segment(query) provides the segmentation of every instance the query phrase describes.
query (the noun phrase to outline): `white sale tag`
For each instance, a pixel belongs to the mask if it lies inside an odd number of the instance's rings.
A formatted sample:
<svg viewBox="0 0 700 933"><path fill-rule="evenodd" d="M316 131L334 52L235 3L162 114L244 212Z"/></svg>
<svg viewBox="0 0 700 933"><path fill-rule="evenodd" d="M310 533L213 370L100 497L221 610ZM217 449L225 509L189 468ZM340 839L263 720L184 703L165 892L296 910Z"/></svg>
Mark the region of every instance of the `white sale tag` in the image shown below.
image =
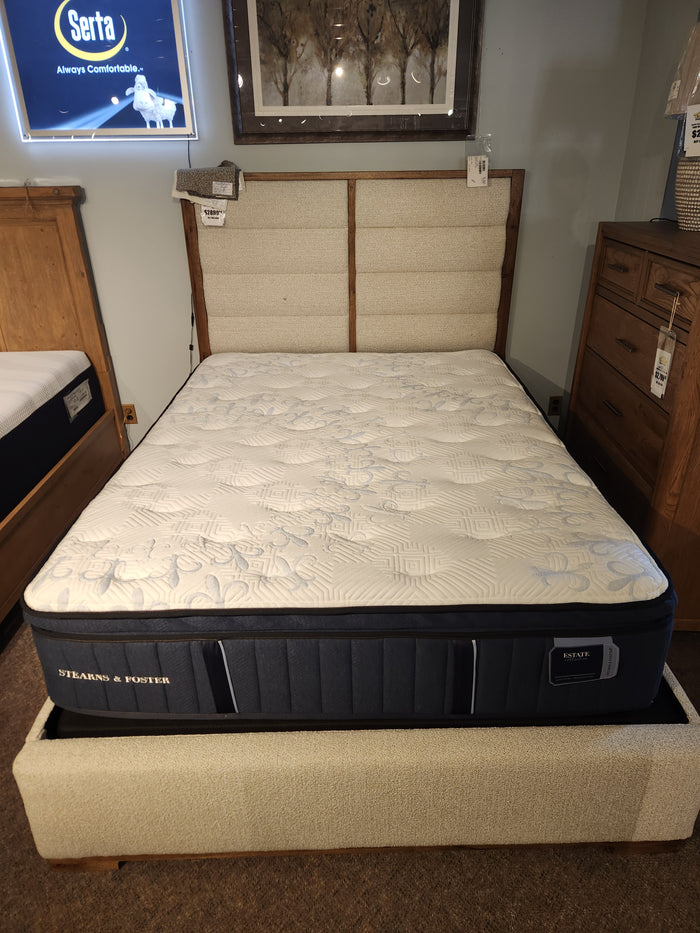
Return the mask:
<svg viewBox="0 0 700 933"><path fill-rule="evenodd" d="M651 380L650 391L656 398L662 398L665 392L672 363L676 340L676 333L663 326L660 330L653 372Z"/></svg>
<svg viewBox="0 0 700 933"><path fill-rule="evenodd" d="M467 156L467 183L468 187L488 186L488 157L483 154L478 156Z"/></svg>
<svg viewBox="0 0 700 933"><path fill-rule="evenodd" d="M201 218L203 225L212 226L224 226L226 215L226 210L207 206L203 204L201 207Z"/></svg>
<svg viewBox="0 0 700 933"><path fill-rule="evenodd" d="M226 199L200 199L201 209L201 220L203 225L210 226L224 226L226 215L226 209L229 203Z"/></svg>
<svg viewBox="0 0 700 933"><path fill-rule="evenodd" d="M688 107L686 119L684 145L686 156L691 157L695 157L700 156L700 105L696 104Z"/></svg>

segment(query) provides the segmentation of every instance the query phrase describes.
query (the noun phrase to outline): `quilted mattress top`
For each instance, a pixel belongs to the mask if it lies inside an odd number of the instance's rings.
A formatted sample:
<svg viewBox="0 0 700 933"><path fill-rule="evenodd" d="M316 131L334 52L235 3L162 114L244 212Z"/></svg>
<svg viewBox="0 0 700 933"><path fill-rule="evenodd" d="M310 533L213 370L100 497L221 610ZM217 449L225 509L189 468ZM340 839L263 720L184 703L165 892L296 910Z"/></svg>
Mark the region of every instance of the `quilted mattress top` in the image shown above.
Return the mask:
<svg viewBox="0 0 700 933"><path fill-rule="evenodd" d="M91 365L85 352L73 350L53 351L0 351L0 438L6 435L57 394Z"/></svg>
<svg viewBox="0 0 700 933"><path fill-rule="evenodd" d="M24 594L30 610L54 613L280 610L394 606L616 604L654 599L667 589L666 578L632 532L580 470L507 367L491 352L477 350L410 354L218 354L204 360L138 448L78 520Z"/></svg>

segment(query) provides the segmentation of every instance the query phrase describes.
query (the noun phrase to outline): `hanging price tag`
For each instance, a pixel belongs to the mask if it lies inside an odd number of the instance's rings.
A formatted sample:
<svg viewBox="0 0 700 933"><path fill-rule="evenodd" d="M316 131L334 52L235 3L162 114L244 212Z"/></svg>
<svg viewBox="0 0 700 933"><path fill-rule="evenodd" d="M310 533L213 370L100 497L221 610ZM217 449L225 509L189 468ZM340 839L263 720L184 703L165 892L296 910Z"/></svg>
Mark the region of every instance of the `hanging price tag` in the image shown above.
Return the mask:
<svg viewBox="0 0 700 933"><path fill-rule="evenodd" d="M488 186L488 171L489 161L488 157L484 155L467 157L467 187L473 187Z"/></svg>
<svg viewBox="0 0 700 933"><path fill-rule="evenodd" d="M223 226L226 218L226 207L228 202L224 199L210 199L201 204L201 220L203 225L212 226Z"/></svg>
<svg viewBox="0 0 700 933"><path fill-rule="evenodd" d="M655 397L662 398L666 389L676 343L676 335L672 328L675 317L680 301L680 293L677 292L674 297L671 313L667 327L660 327L654 367L652 375L650 390Z"/></svg>
<svg viewBox="0 0 700 933"><path fill-rule="evenodd" d="M655 397L662 398L666 389L673 358L676 341L676 333L668 328L660 327L654 369L652 376L650 390Z"/></svg>
<svg viewBox="0 0 700 933"><path fill-rule="evenodd" d="M696 104L688 107L686 111L686 117L684 143L685 154L689 157L697 157L700 153L700 107Z"/></svg>

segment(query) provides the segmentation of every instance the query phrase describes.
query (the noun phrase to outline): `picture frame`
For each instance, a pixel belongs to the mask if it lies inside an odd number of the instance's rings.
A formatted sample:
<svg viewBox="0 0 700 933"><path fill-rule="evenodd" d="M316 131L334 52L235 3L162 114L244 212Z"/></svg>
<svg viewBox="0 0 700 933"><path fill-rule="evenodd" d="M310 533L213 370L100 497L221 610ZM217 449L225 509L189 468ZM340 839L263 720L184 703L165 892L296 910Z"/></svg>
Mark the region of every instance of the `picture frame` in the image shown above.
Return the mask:
<svg viewBox="0 0 700 933"><path fill-rule="evenodd" d="M222 0L234 141L238 144L395 141L474 138L479 88L484 0L369 0L239 0Z"/></svg>
<svg viewBox="0 0 700 933"><path fill-rule="evenodd" d="M25 0L0 0L0 45L9 77L20 136L23 142L100 140L191 139L197 137L188 63L186 33L180 0L104 0L95 12L66 0L34 0L30 16Z"/></svg>

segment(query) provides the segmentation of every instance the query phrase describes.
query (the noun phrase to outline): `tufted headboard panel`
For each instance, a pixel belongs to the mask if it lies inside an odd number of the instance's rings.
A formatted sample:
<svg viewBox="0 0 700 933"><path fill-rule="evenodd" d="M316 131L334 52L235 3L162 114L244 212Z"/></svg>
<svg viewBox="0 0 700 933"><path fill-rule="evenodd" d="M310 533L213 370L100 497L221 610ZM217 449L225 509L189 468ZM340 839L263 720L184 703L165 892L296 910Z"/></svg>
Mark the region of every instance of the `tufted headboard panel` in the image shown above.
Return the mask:
<svg viewBox="0 0 700 933"><path fill-rule="evenodd" d="M310 352L393 351L488 348L504 355L524 174L521 170L492 171L487 188L469 188L463 172L249 174L238 200L230 202L224 227L203 226L198 207L184 200L182 206L201 357L225 350Z"/></svg>

